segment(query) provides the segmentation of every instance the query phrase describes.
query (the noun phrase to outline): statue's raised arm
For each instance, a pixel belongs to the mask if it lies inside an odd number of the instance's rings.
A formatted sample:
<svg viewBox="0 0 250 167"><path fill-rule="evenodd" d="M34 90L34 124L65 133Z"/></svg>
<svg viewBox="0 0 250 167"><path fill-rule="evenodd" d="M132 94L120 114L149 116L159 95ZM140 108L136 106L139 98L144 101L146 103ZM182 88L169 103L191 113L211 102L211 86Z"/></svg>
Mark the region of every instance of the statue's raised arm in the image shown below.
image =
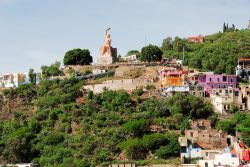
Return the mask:
<svg viewBox="0 0 250 167"><path fill-rule="evenodd" d="M106 28L106 33L105 34L107 35L109 30L111 29L109 26L107 30Z"/></svg>

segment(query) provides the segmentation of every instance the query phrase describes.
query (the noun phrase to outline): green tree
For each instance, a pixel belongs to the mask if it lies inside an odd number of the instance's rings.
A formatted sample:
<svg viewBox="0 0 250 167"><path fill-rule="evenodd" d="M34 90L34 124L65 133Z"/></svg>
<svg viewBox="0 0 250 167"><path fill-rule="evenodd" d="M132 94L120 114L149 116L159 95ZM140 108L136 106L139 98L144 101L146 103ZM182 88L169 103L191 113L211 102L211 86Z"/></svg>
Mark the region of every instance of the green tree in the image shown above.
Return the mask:
<svg viewBox="0 0 250 167"><path fill-rule="evenodd" d="M30 69L28 74L30 83L35 84L36 82L36 74L34 73L34 69Z"/></svg>
<svg viewBox="0 0 250 167"><path fill-rule="evenodd" d="M129 139L119 144L118 147L123 150L125 150L125 152L128 158L131 159L137 159L144 158L145 156L145 150L140 140L141 139L134 138L136 139Z"/></svg>
<svg viewBox="0 0 250 167"><path fill-rule="evenodd" d="M218 122L217 125L217 129L220 130L228 132L230 134L234 134L235 132L235 128L236 126L234 122L230 120L222 120Z"/></svg>
<svg viewBox="0 0 250 167"><path fill-rule="evenodd" d="M87 49L83 49L77 48L79 49L74 49L67 51L64 57L64 65L88 65L92 63L93 61L93 59L91 55L90 56L90 51Z"/></svg>
<svg viewBox="0 0 250 167"><path fill-rule="evenodd" d="M34 156L36 156L37 155L33 152L32 151L32 140L34 137L31 132L27 127L22 127L18 129L17 129L7 137L7 139L5 142L5 148L3 151L3 153L4 159L10 163L25 162L30 162Z"/></svg>
<svg viewBox="0 0 250 167"><path fill-rule="evenodd" d="M162 59L162 55L163 53L159 47L155 45L151 45L151 44L147 46L146 46L141 49L140 60L143 61L151 62L156 61L161 61Z"/></svg>
<svg viewBox="0 0 250 167"><path fill-rule="evenodd" d="M138 120L133 120L126 122L123 126L123 131L128 134L134 136L140 136L145 132L147 131L149 123L148 120L144 119L140 119Z"/></svg>
<svg viewBox="0 0 250 167"><path fill-rule="evenodd" d="M52 64L49 66L43 65L45 66L41 66L42 73L42 77L45 78L47 78L53 76L58 76L63 73L62 72L60 69L61 63L59 62L54 62L56 63Z"/></svg>
<svg viewBox="0 0 250 167"><path fill-rule="evenodd" d="M168 140L167 136L163 134L159 133L153 133L155 134L151 134L145 135L143 136L142 143L146 149L150 150L154 150L153 151L159 148L160 146L168 144L169 141Z"/></svg>

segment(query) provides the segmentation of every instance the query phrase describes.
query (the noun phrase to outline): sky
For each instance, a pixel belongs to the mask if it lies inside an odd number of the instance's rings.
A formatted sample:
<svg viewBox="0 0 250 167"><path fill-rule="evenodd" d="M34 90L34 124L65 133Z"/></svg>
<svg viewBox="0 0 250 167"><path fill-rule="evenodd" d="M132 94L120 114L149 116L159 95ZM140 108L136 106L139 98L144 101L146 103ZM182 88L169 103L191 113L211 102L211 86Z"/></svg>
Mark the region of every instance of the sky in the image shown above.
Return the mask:
<svg viewBox="0 0 250 167"><path fill-rule="evenodd" d="M246 28L250 19L250 0L156 0L0 0L0 73L19 72L27 72L31 67L38 71L42 65L49 65L57 61L63 62L64 55L68 50L76 48L89 49L95 62L99 54L99 50L104 42L104 35L106 27L111 27L112 46L117 48L119 54L124 55L130 50L134 49L139 50L146 45L151 44L161 46L163 38L178 36L182 38L197 35L207 35L222 31L222 27L224 22L235 25L239 29Z"/></svg>

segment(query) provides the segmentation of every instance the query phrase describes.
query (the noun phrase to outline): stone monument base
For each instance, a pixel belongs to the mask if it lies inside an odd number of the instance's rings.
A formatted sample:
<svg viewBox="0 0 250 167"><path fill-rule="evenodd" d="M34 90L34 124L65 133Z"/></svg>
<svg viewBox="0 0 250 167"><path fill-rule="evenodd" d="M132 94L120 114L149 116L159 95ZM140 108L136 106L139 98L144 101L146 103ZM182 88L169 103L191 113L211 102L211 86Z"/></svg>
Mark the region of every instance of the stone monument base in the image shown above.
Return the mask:
<svg viewBox="0 0 250 167"><path fill-rule="evenodd" d="M99 65L109 65L114 63L114 61L111 55L112 54L106 54L108 55L103 54L105 55L99 57L96 64Z"/></svg>
<svg viewBox="0 0 250 167"><path fill-rule="evenodd" d="M99 56L99 59L98 57L97 61L96 65L109 65L114 64L117 60L117 50L116 48L112 48L112 53L107 53L107 52L103 55ZM103 48L99 49L102 50L102 49Z"/></svg>

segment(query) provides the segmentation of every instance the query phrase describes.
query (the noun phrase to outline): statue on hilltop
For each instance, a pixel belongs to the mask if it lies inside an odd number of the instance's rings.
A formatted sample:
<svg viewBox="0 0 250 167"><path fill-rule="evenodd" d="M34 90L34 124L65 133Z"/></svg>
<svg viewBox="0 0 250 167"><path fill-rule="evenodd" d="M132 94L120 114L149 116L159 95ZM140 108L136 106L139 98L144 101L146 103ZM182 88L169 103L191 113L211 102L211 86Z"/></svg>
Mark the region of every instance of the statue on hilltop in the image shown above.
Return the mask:
<svg viewBox="0 0 250 167"><path fill-rule="evenodd" d="M101 47L100 52L100 56L97 60L97 65L109 65L114 64L117 60L117 48L113 48L111 45L111 37L109 32L111 28L109 26L109 28L105 30L105 41L103 46Z"/></svg>

